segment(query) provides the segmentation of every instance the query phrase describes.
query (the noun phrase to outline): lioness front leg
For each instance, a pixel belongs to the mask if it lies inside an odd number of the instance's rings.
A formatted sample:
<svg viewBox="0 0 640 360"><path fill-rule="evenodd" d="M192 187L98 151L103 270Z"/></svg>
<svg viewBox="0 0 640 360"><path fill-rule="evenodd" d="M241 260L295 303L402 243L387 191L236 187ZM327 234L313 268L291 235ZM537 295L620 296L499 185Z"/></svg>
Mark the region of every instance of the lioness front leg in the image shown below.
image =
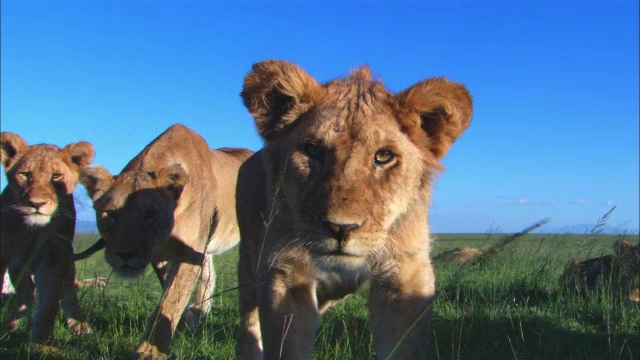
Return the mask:
<svg viewBox="0 0 640 360"><path fill-rule="evenodd" d="M319 315L314 284L297 284L292 287L290 282L276 276L268 286L261 286L258 290L258 296L260 323L263 335L264 359L268 360L277 359L311 359L315 335L319 325Z"/></svg>
<svg viewBox="0 0 640 360"><path fill-rule="evenodd" d="M213 255L209 254L205 254L205 258L201 272L195 288L194 298L192 303L185 312L185 321L188 326L193 332L201 318L207 315L211 309L212 299L212 295L215 288L216 274L213 262Z"/></svg>
<svg viewBox="0 0 640 360"><path fill-rule="evenodd" d="M134 358L143 359L166 359L169 350L173 335L181 317L188 303L201 270L201 266L187 263L182 263L175 261L169 261L168 268L164 291L159 303L149 319L143 340L136 350Z"/></svg>
<svg viewBox="0 0 640 360"><path fill-rule="evenodd" d="M372 279L370 295L370 324L378 359L426 359L428 354L429 328L435 291L435 277L428 257L418 256L405 258L397 265L395 273Z"/></svg>

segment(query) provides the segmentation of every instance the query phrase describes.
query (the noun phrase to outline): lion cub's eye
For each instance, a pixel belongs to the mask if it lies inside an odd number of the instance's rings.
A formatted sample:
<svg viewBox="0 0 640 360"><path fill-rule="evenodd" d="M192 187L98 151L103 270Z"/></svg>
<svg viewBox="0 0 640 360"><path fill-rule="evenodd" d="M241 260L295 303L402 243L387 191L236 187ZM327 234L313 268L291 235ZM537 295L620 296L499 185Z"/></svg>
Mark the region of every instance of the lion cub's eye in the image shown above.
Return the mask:
<svg viewBox="0 0 640 360"><path fill-rule="evenodd" d="M304 143L300 146L300 150L306 155L311 158L316 159L320 158L323 154L324 150L323 146L320 145L315 143L307 142L308 143Z"/></svg>
<svg viewBox="0 0 640 360"><path fill-rule="evenodd" d="M18 172L18 175L26 179L29 179L31 174L30 172L26 171L21 171L23 172Z"/></svg>
<svg viewBox="0 0 640 360"><path fill-rule="evenodd" d="M53 181L60 181L62 179L63 175L64 174L59 173L55 173L51 175L53 176L51 177Z"/></svg>
<svg viewBox="0 0 640 360"><path fill-rule="evenodd" d="M387 164L393 160L394 159L394 155L391 151L387 150L380 150L375 153L374 159L374 163L377 165L383 165Z"/></svg>

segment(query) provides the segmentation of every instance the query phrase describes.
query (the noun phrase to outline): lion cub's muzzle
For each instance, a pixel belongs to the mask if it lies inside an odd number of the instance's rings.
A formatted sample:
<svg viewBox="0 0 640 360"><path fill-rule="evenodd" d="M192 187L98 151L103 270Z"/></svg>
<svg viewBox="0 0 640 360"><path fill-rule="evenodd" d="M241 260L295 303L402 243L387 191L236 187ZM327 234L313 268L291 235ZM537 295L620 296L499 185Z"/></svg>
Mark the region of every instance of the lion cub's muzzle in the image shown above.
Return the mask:
<svg viewBox="0 0 640 360"><path fill-rule="evenodd" d="M339 224L328 221L323 222L333 237L341 243L346 242L349 237L349 234L354 230L361 226L357 224Z"/></svg>
<svg viewBox="0 0 640 360"><path fill-rule="evenodd" d="M362 224L350 223L340 223L326 220L322 222L324 230L320 233L324 234L321 240L312 246L312 252L320 255L343 256L355 256L357 257L366 255L361 246L362 239L358 232Z"/></svg>
<svg viewBox="0 0 640 360"><path fill-rule="evenodd" d="M136 277L142 275L146 267L151 261L142 257L141 258L140 254L132 252L117 252L106 256L106 260L113 268L116 274L123 277Z"/></svg>
<svg viewBox="0 0 640 360"><path fill-rule="evenodd" d="M49 199L32 198L24 199L24 204L18 208L24 216L24 221L26 225L35 227L39 226L43 226L49 223L53 214L56 210L57 206L55 202Z"/></svg>

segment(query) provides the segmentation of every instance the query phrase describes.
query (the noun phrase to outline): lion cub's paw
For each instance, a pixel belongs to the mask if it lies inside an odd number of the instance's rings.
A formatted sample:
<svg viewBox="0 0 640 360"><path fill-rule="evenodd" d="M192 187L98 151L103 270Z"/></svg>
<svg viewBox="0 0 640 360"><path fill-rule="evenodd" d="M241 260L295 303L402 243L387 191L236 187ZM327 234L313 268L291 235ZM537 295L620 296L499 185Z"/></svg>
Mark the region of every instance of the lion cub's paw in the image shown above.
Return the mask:
<svg viewBox="0 0 640 360"><path fill-rule="evenodd" d="M66 324L67 329L68 329L75 335L86 335L91 333L91 329L88 323L81 321L80 321L73 319L67 319Z"/></svg>
<svg viewBox="0 0 640 360"><path fill-rule="evenodd" d="M15 320L10 320L5 322L1 325L5 332L6 331L12 333L10 332L15 332L19 326L21 321L21 319L13 319Z"/></svg>
<svg viewBox="0 0 640 360"><path fill-rule="evenodd" d="M148 343L145 341L140 344L131 358L133 360L167 360L167 355L163 353L154 345Z"/></svg>
<svg viewBox="0 0 640 360"><path fill-rule="evenodd" d="M39 352L43 355L49 354L53 354L57 353L58 349L58 348L50 344L44 343L33 343L32 345L35 350Z"/></svg>

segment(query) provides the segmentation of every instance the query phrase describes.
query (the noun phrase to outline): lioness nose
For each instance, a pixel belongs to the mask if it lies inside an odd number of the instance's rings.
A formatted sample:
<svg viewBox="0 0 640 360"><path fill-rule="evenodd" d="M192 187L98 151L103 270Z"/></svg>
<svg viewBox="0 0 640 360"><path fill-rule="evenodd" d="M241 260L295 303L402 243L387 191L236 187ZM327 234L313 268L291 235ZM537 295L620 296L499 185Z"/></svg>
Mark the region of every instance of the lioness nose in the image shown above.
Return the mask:
<svg viewBox="0 0 640 360"><path fill-rule="evenodd" d="M326 225L327 225L331 232L338 240L343 241L347 239L350 232L358 228L360 226L357 224L338 224L326 221Z"/></svg>
<svg viewBox="0 0 640 360"><path fill-rule="evenodd" d="M126 264L130 258L131 259L138 256L136 253L130 252L117 252L115 255L119 256Z"/></svg>
<svg viewBox="0 0 640 360"><path fill-rule="evenodd" d="M33 207L36 209L38 209L46 204L49 201L43 200L29 200L28 203Z"/></svg>

